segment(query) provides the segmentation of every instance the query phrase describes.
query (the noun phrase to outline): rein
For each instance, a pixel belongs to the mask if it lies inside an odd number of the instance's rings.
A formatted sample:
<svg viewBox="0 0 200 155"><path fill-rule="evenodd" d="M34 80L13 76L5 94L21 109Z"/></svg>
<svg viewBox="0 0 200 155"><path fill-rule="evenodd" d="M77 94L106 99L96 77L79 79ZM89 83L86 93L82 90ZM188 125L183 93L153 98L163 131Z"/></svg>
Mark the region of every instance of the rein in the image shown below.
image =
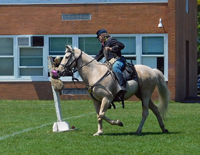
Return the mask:
<svg viewBox="0 0 200 155"><path fill-rule="evenodd" d="M95 60L96 60L95 58L90 61L87 63L78 68L77 67L77 63L78 59L82 56L83 52L81 50L81 54L80 54L77 59L74 55L74 48L73 50L69 52L72 53L67 57L65 58L71 59L73 55L76 58L69 64L68 65L69 60L65 65L63 64L59 64L64 67L65 71L68 70L72 73L72 80L75 86L76 86L75 81L79 82L81 84L85 85L86 88L90 94L93 99L99 102L93 95L93 88L98 85L99 85L100 82L106 77L110 74L112 73L108 70L95 84L91 86L84 84L86 83L81 82L76 78L74 77L74 73L76 72L85 66L86 66ZM72 71L71 67L74 62L76 62L76 63L75 67L72 68L74 68Z"/></svg>
<svg viewBox="0 0 200 155"><path fill-rule="evenodd" d="M89 86L81 82L76 78L75 79L73 75L72 78L72 79L74 83L75 84L74 80L75 82L75 80L81 84L85 85L86 87L86 88L90 94L93 99L99 102L101 101L99 101L94 97L92 93L93 93L93 89L96 85L97 87L101 81L111 73L108 69L108 71L94 84L95 85Z"/></svg>
<svg viewBox="0 0 200 155"><path fill-rule="evenodd" d="M81 50L81 53L78 57L77 59L75 56L75 58L69 65L68 62L64 65L63 64L59 64L65 68L66 71L66 69L73 73L74 73L85 66L87 66L87 65L97 59L95 59L95 58L90 61L87 63L78 68L77 67L77 62L80 57L81 57L83 52ZM76 66L73 68L77 68L78 69L74 69L72 72L71 65L75 62L76 62ZM70 53L72 54L66 58L70 57L68 58L71 59L72 55L74 56L74 53L72 51Z"/></svg>

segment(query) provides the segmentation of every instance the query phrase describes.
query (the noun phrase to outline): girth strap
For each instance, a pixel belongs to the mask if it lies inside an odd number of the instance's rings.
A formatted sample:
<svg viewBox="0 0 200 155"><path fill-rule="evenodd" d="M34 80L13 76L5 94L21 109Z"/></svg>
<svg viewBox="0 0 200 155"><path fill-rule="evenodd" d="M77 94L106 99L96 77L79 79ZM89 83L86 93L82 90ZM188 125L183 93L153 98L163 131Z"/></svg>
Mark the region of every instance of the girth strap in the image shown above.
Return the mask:
<svg viewBox="0 0 200 155"><path fill-rule="evenodd" d="M93 86L89 86L87 87L86 85L86 88L91 95L93 92L93 88L98 85L99 85L100 82L111 73L109 70L96 82Z"/></svg>
<svg viewBox="0 0 200 155"><path fill-rule="evenodd" d="M86 88L90 94L93 99L98 102L102 102L100 101L99 101L94 97L93 92L93 88L98 85L99 85L100 82L106 77L110 74L111 74L111 71L108 70L93 86L88 86L84 84L86 87ZM82 84L84 83L81 83L78 79L73 76L72 77L72 81L76 81L75 80ZM111 104L114 108L115 109L116 109L115 105L112 101Z"/></svg>

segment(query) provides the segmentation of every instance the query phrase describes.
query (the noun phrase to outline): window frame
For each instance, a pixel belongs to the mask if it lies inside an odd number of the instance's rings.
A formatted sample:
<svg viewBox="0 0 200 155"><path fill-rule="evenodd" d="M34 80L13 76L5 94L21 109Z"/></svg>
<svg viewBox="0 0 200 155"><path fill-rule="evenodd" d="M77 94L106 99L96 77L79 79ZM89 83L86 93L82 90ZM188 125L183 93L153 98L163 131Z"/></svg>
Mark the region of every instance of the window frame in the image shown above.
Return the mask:
<svg viewBox="0 0 200 155"><path fill-rule="evenodd" d="M16 56L15 48L16 46L15 47L16 42L16 38L15 40L14 36L10 35L0 35L0 38L12 38L13 40L13 55L5 55L1 56L0 54L0 58L13 58L14 67L14 71L13 75L9 76L8 75L2 76L0 76L0 82L3 82L5 80L15 80L16 79L15 76L15 70L16 58L15 60Z"/></svg>
<svg viewBox="0 0 200 155"><path fill-rule="evenodd" d="M34 47L35 46L27 47L26 47L22 46L24 47L19 47L18 50L18 77L24 79L37 78L35 79L39 78L43 78L45 74L44 69L44 52L44 48L40 46ZM42 62L43 60L42 64L43 64L42 66L21 66L20 63L21 60L19 60L25 56L22 56L21 58L20 53L21 52L20 49L24 49L22 48L31 48L38 49L42 49L42 56L34 56L32 57L36 57L38 58L42 57ZM39 76L38 74L38 76L34 75L35 76L30 76L20 75L20 69L42 69L43 71L43 75ZM31 57L32 56L27 56L27 57Z"/></svg>
<svg viewBox="0 0 200 155"><path fill-rule="evenodd" d="M111 34L112 37L135 37L136 45L136 54L127 55L123 55L123 56L128 57L135 57L136 59L136 64L142 64L142 57L164 57L164 72L165 80L168 81L168 34L164 33L162 34ZM14 59L14 75L12 76L0 76L0 82L15 81L50 81L50 77L48 77L48 62L47 57L52 55L49 55L49 38L52 37L72 37L72 47L78 47L79 43L79 37L93 37L97 38L95 34L77 34L75 35L42 35L40 36L44 36L44 46L35 47L31 46L30 48L43 48L43 67L42 65L43 71L43 76L19 76L19 72L20 66L19 62L20 57L19 52L20 48L24 48L24 46L18 46L17 43L17 38L23 36L21 35L0 35L0 38L13 38L13 56L0 56L1 57L10 57ZM164 37L164 54L162 55L142 55L142 37L158 37ZM61 77L61 80L66 82L67 81L72 81L72 76L67 76L69 77ZM81 80L80 76L76 72L75 76L76 78L77 76L79 80ZM34 36L32 35L22 35L28 37ZM63 57L63 55L59 55L59 56ZM54 57L58 55L54 55L53 55ZM92 55L90 56L94 56L96 55ZM98 53L98 51L95 52ZM41 35L36 35L39 36Z"/></svg>
<svg viewBox="0 0 200 155"><path fill-rule="evenodd" d="M142 55L142 44L141 47L141 58L140 56L141 60L136 64L142 64L142 57L164 57L164 76L166 81L168 81L168 34L144 34L146 35L142 35L141 38L141 44L142 42L142 37L163 37L164 39L164 54L157 54L159 55L154 54L150 55L151 54L147 55Z"/></svg>

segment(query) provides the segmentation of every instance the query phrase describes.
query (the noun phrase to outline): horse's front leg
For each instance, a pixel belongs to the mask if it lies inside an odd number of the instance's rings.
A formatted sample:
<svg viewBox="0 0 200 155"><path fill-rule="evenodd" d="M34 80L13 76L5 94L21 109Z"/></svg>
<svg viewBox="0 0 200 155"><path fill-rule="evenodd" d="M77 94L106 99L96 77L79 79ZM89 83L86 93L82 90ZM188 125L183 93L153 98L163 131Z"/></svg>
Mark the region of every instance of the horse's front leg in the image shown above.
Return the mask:
<svg viewBox="0 0 200 155"><path fill-rule="evenodd" d="M97 133L94 134L94 136L98 136L103 134L103 128L102 121L104 120L111 124L112 125L124 126L123 125L123 123L119 120L112 120L106 117L105 114L107 110L110 105L110 103L111 101L105 97L102 100L101 106L99 103L95 103L94 101L94 105L97 113L98 125L98 129Z"/></svg>
<svg viewBox="0 0 200 155"><path fill-rule="evenodd" d="M98 129L97 133L93 134L93 136L97 136L102 135L103 131L102 120L103 119L99 117L99 113L101 105L101 104L97 102L93 102L97 115L98 125Z"/></svg>
<svg viewBox="0 0 200 155"><path fill-rule="evenodd" d="M106 117L105 114L111 103L111 100L107 99L109 98L104 97L102 100L102 102L99 113L99 118L101 118L106 121L112 125L124 126L123 125L123 123L121 121L117 120L113 120Z"/></svg>

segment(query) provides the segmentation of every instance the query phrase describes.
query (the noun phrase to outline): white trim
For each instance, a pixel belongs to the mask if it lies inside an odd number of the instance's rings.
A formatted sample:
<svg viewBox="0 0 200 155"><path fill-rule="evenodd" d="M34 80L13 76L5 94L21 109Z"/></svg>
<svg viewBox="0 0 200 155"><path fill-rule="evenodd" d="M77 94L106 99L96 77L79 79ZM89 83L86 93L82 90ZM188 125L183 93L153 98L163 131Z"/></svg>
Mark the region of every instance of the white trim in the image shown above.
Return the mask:
<svg viewBox="0 0 200 155"><path fill-rule="evenodd" d="M136 63L138 64L142 64L142 36L140 35L139 34L137 38L136 36L136 55L137 55L136 59Z"/></svg>
<svg viewBox="0 0 200 155"><path fill-rule="evenodd" d="M49 53L48 55L49 51L49 38L45 36L44 37L44 47L42 48L44 48L43 52L44 60L43 58L44 67L44 71L43 69L44 74L44 78L49 80L47 81L51 81L50 80L48 76L48 70L49 72L48 67L48 59Z"/></svg>
<svg viewBox="0 0 200 155"><path fill-rule="evenodd" d="M168 49L168 34L166 34L164 38L164 56L165 54L164 59L164 67L165 75L164 73L165 77L165 80L168 81L168 60L169 62L168 57L168 52L169 54Z"/></svg>
<svg viewBox="0 0 200 155"><path fill-rule="evenodd" d="M103 0L105 1L99 0L91 0L93 1L89 0L17 0L19 1L13 0L1 0L0 5L27 5L44 4L97 4L114 3L168 3L168 0Z"/></svg>

